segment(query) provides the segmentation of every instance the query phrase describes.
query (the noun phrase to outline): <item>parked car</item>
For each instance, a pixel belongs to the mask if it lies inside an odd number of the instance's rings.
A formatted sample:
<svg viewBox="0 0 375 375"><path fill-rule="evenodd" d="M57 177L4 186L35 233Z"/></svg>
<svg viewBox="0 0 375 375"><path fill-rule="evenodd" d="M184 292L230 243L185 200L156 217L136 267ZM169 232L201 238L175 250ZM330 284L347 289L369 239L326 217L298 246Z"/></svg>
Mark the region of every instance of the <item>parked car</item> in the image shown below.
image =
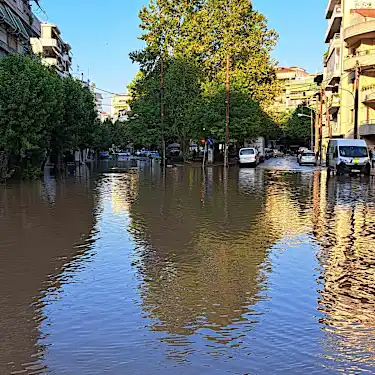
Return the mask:
<svg viewBox="0 0 375 375"><path fill-rule="evenodd" d="M299 165L306 165L308 164L316 166L317 164L317 162L316 157L314 152L310 150L305 151L299 155L299 159L298 161Z"/></svg>
<svg viewBox="0 0 375 375"><path fill-rule="evenodd" d="M284 155L280 150L276 149L274 151L274 157L283 157Z"/></svg>
<svg viewBox="0 0 375 375"><path fill-rule="evenodd" d="M299 149L297 151L297 159L299 160L300 155L304 152L307 151L309 151L307 147L299 147Z"/></svg>
<svg viewBox="0 0 375 375"><path fill-rule="evenodd" d="M128 152L119 152L117 156L119 162L120 161L128 160L131 154Z"/></svg>
<svg viewBox="0 0 375 375"><path fill-rule="evenodd" d="M108 160L110 155L108 151L103 151L102 153L101 151L99 156L101 160Z"/></svg>
<svg viewBox="0 0 375 375"><path fill-rule="evenodd" d="M369 154L366 142L364 140L348 139L331 139L328 145L326 157L326 164L328 169L328 173L334 172L338 175L349 173L349 174L353 173L370 175L371 167Z"/></svg>
<svg viewBox="0 0 375 375"><path fill-rule="evenodd" d="M273 158L274 156L274 151L275 150L271 149L266 148L265 151L265 158L268 159Z"/></svg>
<svg viewBox="0 0 375 375"><path fill-rule="evenodd" d="M256 167L259 163L259 155L258 151L254 148L241 148L239 152L239 158L238 160L240 167L245 165L249 165L253 167Z"/></svg>
<svg viewBox="0 0 375 375"><path fill-rule="evenodd" d="M172 157L176 157L180 155L180 148L169 148L169 155Z"/></svg>
<svg viewBox="0 0 375 375"><path fill-rule="evenodd" d="M154 159L160 159L160 156L159 152L155 151L151 151L148 156L149 158Z"/></svg>

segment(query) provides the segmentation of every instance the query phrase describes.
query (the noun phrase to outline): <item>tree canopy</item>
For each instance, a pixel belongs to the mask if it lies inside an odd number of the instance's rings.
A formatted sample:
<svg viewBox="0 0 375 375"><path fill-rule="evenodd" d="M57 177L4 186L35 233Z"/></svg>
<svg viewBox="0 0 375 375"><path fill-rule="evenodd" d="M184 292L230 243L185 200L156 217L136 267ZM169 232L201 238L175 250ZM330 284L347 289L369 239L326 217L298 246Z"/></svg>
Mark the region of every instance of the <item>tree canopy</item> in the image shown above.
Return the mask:
<svg viewBox="0 0 375 375"><path fill-rule="evenodd" d="M179 139L183 143L204 133L208 129L216 134L222 142L225 125L225 101L224 88L226 55L230 55L232 90L231 88L230 129L231 138L246 138L274 133L275 124L265 110L279 92L280 87L275 75L275 63L269 55L277 41L277 32L268 29L265 17L254 9L249 0L150 0L149 4L141 9L139 15L143 32L140 38L146 43L145 49L131 53L132 60L140 65L141 73L131 85L130 90L133 97L132 108L134 114L130 126L130 136L135 141L141 143L158 143L161 139L160 135L162 131L166 137ZM161 64L163 62L165 74L164 100L166 115L164 129L161 129L160 117L161 107Z"/></svg>
<svg viewBox="0 0 375 375"><path fill-rule="evenodd" d="M0 151L5 154L6 166L2 165L3 169L12 170L24 178L30 178L37 177L41 174L43 166L49 155L55 155L57 160L61 160L62 153L79 148L92 147L97 139L97 115L93 93L80 82L70 77L62 78L51 68L44 65L39 58L17 54L10 54L0 59Z"/></svg>

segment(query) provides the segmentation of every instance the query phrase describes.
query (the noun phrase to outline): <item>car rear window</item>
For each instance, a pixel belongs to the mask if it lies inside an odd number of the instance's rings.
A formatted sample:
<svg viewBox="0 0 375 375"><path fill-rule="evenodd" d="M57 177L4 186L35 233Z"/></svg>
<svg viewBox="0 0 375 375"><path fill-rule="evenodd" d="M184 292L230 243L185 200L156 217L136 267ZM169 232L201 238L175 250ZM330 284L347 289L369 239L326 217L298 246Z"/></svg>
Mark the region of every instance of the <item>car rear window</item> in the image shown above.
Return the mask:
<svg viewBox="0 0 375 375"><path fill-rule="evenodd" d="M316 155L312 152L305 152L304 151L303 156L314 156Z"/></svg>
<svg viewBox="0 0 375 375"><path fill-rule="evenodd" d="M253 155L255 154L254 149L244 149L240 151L240 155Z"/></svg>

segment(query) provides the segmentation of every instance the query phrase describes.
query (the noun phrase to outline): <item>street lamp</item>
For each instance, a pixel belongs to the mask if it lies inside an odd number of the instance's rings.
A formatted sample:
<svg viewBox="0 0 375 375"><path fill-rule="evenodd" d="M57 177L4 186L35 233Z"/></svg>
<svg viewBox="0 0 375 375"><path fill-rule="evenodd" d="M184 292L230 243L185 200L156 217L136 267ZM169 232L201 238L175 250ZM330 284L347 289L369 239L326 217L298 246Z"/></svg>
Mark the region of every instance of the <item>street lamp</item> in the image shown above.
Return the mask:
<svg viewBox="0 0 375 375"><path fill-rule="evenodd" d="M313 115L313 111L310 107L311 113L311 115L301 114L303 113L298 113L297 116L301 118L301 117L305 117L310 118L311 122L311 140L310 144L312 152L314 149L314 130L313 119L314 119Z"/></svg>

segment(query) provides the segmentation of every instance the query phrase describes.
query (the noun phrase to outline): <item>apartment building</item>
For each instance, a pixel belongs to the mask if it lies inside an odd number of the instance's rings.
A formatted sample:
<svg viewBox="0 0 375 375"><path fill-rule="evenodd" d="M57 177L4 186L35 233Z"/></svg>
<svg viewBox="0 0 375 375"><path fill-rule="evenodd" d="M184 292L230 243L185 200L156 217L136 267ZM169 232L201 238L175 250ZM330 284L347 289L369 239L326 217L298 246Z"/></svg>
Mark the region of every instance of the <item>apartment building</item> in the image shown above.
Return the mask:
<svg viewBox="0 0 375 375"><path fill-rule="evenodd" d="M326 17L328 25L324 41L329 45L324 59L325 63L324 77L325 99L325 111L330 114L325 118L325 125L323 129L323 137L327 143L331 127L332 137L349 138L354 137L355 106L356 67L358 71L359 102L358 115L358 136L366 140L369 145L375 145L375 0L329 0L326 12Z"/></svg>
<svg viewBox="0 0 375 375"><path fill-rule="evenodd" d="M47 65L54 67L59 75L64 77L70 74L72 63L71 49L70 45L62 40L61 33L57 25L49 23L41 23L41 33L40 38L31 38L30 42L34 53L41 56L43 62Z"/></svg>
<svg viewBox="0 0 375 375"><path fill-rule="evenodd" d="M103 112L103 95L101 93L95 92L95 99L96 109L98 112L99 113Z"/></svg>
<svg viewBox="0 0 375 375"><path fill-rule="evenodd" d="M9 53L26 53L29 51L30 41L30 37L40 37L40 22L36 16L32 12L30 4L30 0L0 0L0 57Z"/></svg>
<svg viewBox="0 0 375 375"><path fill-rule="evenodd" d="M277 98L273 107L279 111L292 111L300 106L306 106L315 109L317 85L314 81L316 74L310 74L303 68L292 66L294 67L280 67L276 69L276 77L283 82L283 93Z"/></svg>
<svg viewBox="0 0 375 375"><path fill-rule="evenodd" d="M128 119L128 115L130 111L130 107L129 103L131 99L131 96L127 94L118 94L112 96L111 105L111 115L114 121L115 120L125 121Z"/></svg>

